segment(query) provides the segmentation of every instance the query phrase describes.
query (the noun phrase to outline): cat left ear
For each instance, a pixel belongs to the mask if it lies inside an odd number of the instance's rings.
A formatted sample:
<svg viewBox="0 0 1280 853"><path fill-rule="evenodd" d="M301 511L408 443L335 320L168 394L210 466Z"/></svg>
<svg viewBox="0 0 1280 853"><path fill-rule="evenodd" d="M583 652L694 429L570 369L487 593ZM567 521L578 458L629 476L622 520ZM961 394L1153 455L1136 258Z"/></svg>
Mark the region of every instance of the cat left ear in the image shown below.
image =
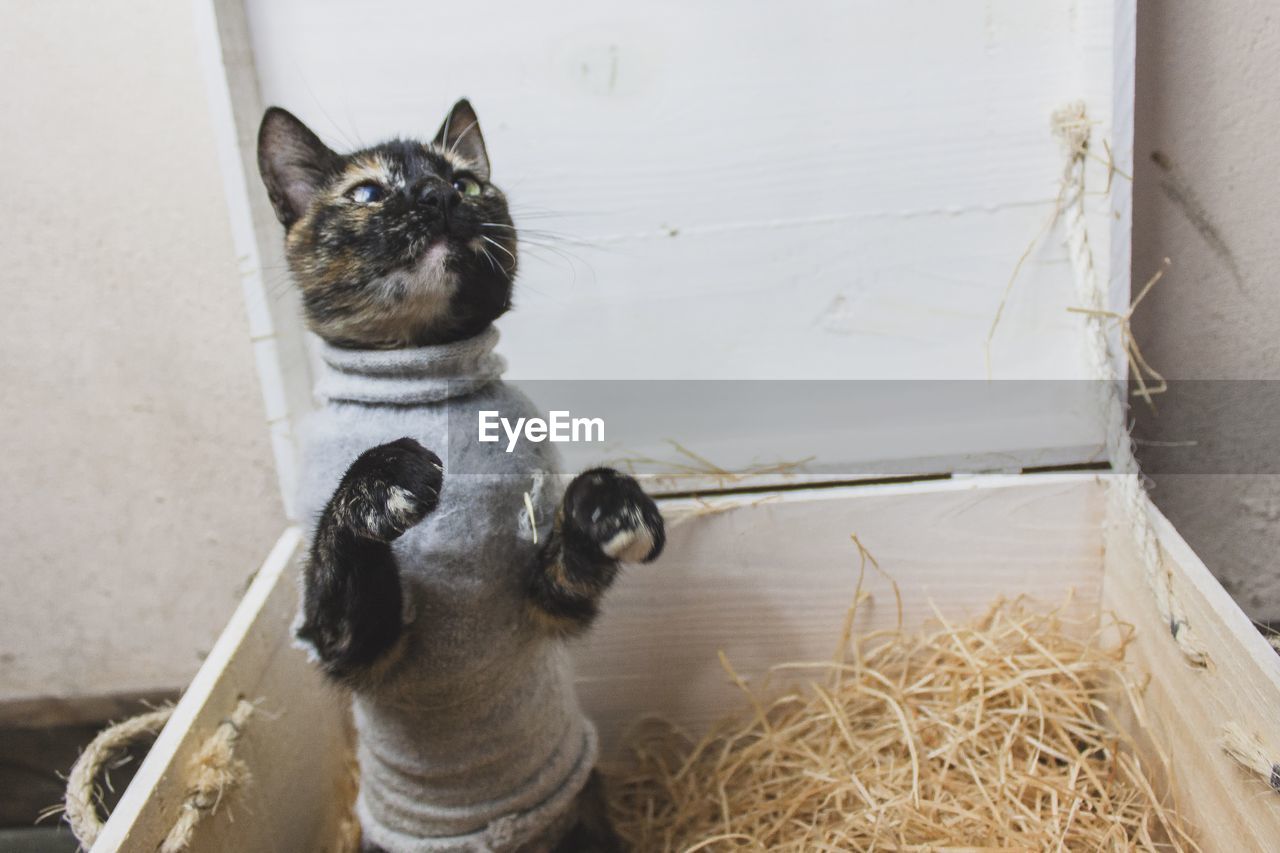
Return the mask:
<svg viewBox="0 0 1280 853"><path fill-rule="evenodd" d="M453 107L435 137L434 144L456 155L465 161L481 180L488 181L490 173L490 166L484 141L475 112L468 100L462 98Z"/></svg>
<svg viewBox="0 0 1280 853"><path fill-rule="evenodd" d="M341 168L340 158L297 118L282 108L271 106L264 115L258 135L258 160L260 172L277 217L287 229L303 215L315 194L333 174Z"/></svg>

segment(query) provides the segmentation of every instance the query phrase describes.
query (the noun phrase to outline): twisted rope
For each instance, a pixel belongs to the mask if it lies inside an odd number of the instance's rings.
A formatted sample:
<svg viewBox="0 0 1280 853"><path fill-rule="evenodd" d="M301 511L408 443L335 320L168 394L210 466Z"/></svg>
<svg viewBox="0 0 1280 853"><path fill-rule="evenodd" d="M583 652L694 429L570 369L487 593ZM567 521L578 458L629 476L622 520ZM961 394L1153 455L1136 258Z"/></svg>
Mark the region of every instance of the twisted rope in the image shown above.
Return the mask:
<svg viewBox="0 0 1280 853"><path fill-rule="evenodd" d="M96 780L103 769L118 759L129 746L146 737L154 737L166 724L172 713L172 707L166 707L133 717L111 726L99 733L84 750L71 769L64 801L64 819L83 849L88 850L95 842L103 827L97 811L97 803L100 799Z"/></svg>
<svg viewBox="0 0 1280 853"><path fill-rule="evenodd" d="M1148 502L1128 429L1125 384L1116 366L1106 322L1108 317L1106 293L1095 268L1085 215L1085 178L1091 128L1084 103L1076 101L1055 112L1052 118L1053 133L1063 142L1067 155L1062 181L1059 212L1066 234L1065 241L1075 275L1077 295L1084 307L1082 311L1088 343L1086 350L1092 374L1099 380L1099 402L1106 431L1106 448L1114 473L1108 479L1108 496L1120 513L1114 516L1128 520L1159 615L1187 663L1198 668L1208 668L1210 661L1173 590L1172 571L1166 565L1147 507Z"/></svg>
<svg viewBox="0 0 1280 853"><path fill-rule="evenodd" d="M188 766L186 794L179 817L159 848L160 853L180 853L188 847L197 824L206 816L215 812L227 792L248 779L248 769L244 762L234 757L234 748L245 724L254 710L254 704L241 699L230 717L222 721L215 731L194 754Z"/></svg>
<svg viewBox="0 0 1280 853"><path fill-rule="evenodd" d="M196 827L205 816L215 812L227 792L246 781L249 775L246 765L234 756L234 748L245 723L254 711L254 704L240 699L230 717L221 722L213 734L199 746L188 763L186 790L179 816L158 849L160 853L180 853L189 847ZM96 805L98 800L96 780L103 769L130 745L148 736L155 737L169 720L173 708L162 708L118 723L99 733L76 761L69 776L65 804L65 817L82 849L87 851L95 843L103 827Z"/></svg>
<svg viewBox="0 0 1280 853"><path fill-rule="evenodd" d="M1267 755L1259 739L1246 733L1237 723L1229 722L1223 728L1222 746L1225 752L1240 765L1265 781L1273 792L1280 792L1280 763L1274 762Z"/></svg>

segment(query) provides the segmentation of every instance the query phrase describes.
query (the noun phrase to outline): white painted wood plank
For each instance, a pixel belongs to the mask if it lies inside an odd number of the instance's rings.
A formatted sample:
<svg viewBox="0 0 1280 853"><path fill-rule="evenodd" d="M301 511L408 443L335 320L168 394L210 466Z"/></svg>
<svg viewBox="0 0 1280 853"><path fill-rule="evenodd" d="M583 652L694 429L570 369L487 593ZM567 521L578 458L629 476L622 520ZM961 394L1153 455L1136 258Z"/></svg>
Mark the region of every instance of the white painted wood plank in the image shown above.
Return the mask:
<svg viewBox="0 0 1280 853"><path fill-rule="evenodd" d="M1110 224L1109 301L1114 310L1124 310L1131 300L1131 252L1133 176L1134 102L1136 63L1136 0L1115 0L1113 46L1112 124L1110 129L1111 157L1116 171L1111 180L1111 205L1114 210ZM1120 337L1120 331L1117 327L1111 334L1111 344L1117 376L1128 377L1129 365ZM1142 286L1157 270L1141 270L1139 274L1138 288ZM1094 218L1089 221L1093 231L1105 226L1096 223L1096 209Z"/></svg>
<svg viewBox="0 0 1280 853"><path fill-rule="evenodd" d="M1179 812L1197 829L1196 838L1207 852L1274 851L1280 838L1280 795L1270 789L1265 781L1241 769L1221 748L1224 726L1231 721L1262 742L1272 761L1280 761L1280 659L1168 521L1150 504L1166 566L1173 571L1173 588L1200 645L1207 651L1211 664L1207 670L1190 667L1178 650L1156 608L1126 521L1114 518L1109 525L1101 604L1137 629L1128 656L1140 670L1152 676L1143 701L1150 728L1149 739L1158 743L1171 762L1169 784Z"/></svg>
<svg viewBox="0 0 1280 853"><path fill-rule="evenodd" d="M612 754L625 727L643 713L658 713L696 733L743 702L720 668L717 654L723 649L741 675L758 680L773 665L790 661L830 661L857 582L858 557L849 535L856 533L902 590L906 627L916 628L933 615L933 605L950 618L980 615L996 597L1026 594L1050 607L1063 603L1071 589L1080 614L1096 613L1101 569L1101 491L1095 476L1041 475L804 491L713 499L711 505L733 508L671 525L667 550L656 564L628 569L607 600L603 618L576 653L582 701L600 727L606 752ZM889 583L870 570L863 585L873 596L864 606L855 629L865 631L893 626L897 614ZM680 503L667 501L662 508L669 517L681 511Z"/></svg>
<svg viewBox="0 0 1280 853"><path fill-rule="evenodd" d="M94 853L155 850L177 819L185 794L185 775L190 756L242 699L259 702L236 744L235 753L250 769L250 780L228 794L216 813L200 823L190 853L229 851L334 850L335 829L346 813L334 807L345 779L345 702L290 643L288 630L297 602L292 566L302 538L295 527L282 535L133 779L92 849Z"/></svg>
<svg viewBox="0 0 1280 853"><path fill-rule="evenodd" d="M1089 101L1100 139L1111 134L1112 2L816 3L790 9L722 4L497 4L485 13L384 0L354 5L251 1L247 8L264 101L287 104L341 148L401 133L430 133L452 98L466 92L479 106L499 179L505 179L517 208L564 214L549 227L600 248L574 247L589 263L574 282L562 267L528 263L519 312L504 326L515 369L529 376L751 376L984 376L982 343L1012 265L1050 211L1062 158L1048 127L1051 111L1074 98ZM1074 300L1062 252L1051 244L1031 262L998 345L997 376L1083 376L1074 319L1062 310ZM571 330L580 347L548 346L549 330ZM1106 264L1108 209L1103 204L1095 244ZM663 352L648 354L654 365L633 359L661 328ZM384 62L334 62L373 47Z"/></svg>
<svg viewBox="0 0 1280 853"><path fill-rule="evenodd" d="M253 58L250 52L243 0L192 0L194 21L235 249L238 257L242 289L281 494L287 517L295 519L299 451L295 438L297 421L312 408L311 375L304 332L299 319L300 302L286 278L281 234L259 180L255 154L257 123L263 110Z"/></svg>
<svg viewBox="0 0 1280 853"><path fill-rule="evenodd" d="M236 79L257 75L261 98L232 87L241 126L263 102L285 104L342 149L393 134L431 134L452 99L466 93L479 107L497 171L526 227L555 231L572 261L530 246L518 290L518 310L501 324L513 376L531 378L986 378L984 340L1015 262L1050 216L1063 156L1048 127L1051 112L1068 101L1084 99L1096 120L1095 143L1112 138L1118 161L1129 161L1127 64L1131 65L1132 0L965 0L953 3L821 2L794 7L709 3L492 4L481 10L383 0L359 4L247 0L249 42L226 47ZM994 377L1067 378L1087 375L1070 269L1056 235L1032 253L1009 299L992 351ZM1090 239L1117 306L1127 302L1127 264L1113 266L1112 231L1128 240L1128 187L1122 181L1115 197L1089 196ZM956 456L974 451L941 428L907 456ZM282 367L292 399L304 400L311 380L295 352ZM1087 425L1051 451L1096 445L1101 429ZM286 298L272 304L275 326L297 325L296 304ZM260 245L277 228L253 186ZM1102 190L1106 167L1091 162L1089 187ZM1060 412L1026 411L1048 429Z"/></svg>

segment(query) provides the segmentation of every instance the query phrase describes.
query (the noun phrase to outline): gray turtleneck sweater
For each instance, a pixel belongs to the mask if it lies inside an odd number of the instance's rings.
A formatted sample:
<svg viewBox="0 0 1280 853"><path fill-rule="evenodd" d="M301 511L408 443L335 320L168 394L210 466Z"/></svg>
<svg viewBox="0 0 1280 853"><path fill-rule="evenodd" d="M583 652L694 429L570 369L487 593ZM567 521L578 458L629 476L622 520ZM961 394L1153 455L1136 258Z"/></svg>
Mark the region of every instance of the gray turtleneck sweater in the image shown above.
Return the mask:
<svg viewBox="0 0 1280 853"><path fill-rule="evenodd" d="M520 442L510 454L503 443L479 443L476 412L493 409L510 419L538 414L526 397L499 380L506 363L493 352L499 334L493 329L451 345L387 351L351 351L325 346L317 393L325 405L305 421L300 510L313 525L347 467L364 450L408 435L439 455L446 469L438 509L393 544L406 604L404 648L377 687L357 692L353 701L362 782L357 807L366 839L394 853L413 851L508 851L558 835L597 758L595 732L578 707L565 650L529 617L525 599L526 570L537 551L523 496L530 494L541 533L546 534L560 498L554 450L548 443Z"/></svg>

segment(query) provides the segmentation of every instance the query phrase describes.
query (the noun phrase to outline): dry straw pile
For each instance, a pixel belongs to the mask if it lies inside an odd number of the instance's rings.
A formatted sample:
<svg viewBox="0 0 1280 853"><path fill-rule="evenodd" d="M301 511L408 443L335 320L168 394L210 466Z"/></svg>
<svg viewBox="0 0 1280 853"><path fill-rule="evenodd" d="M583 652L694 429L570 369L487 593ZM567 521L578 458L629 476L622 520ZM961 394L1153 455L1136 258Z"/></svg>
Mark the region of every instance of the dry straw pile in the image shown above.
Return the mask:
<svg viewBox="0 0 1280 853"><path fill-rule="evenodd" d="M982 619L960 627L946 623L918 636L896 629L850 639L861 595L861 581L837 656L830 663L784 667L817 673L805 687L779 693L750 687L722 661L744 692L749 710L716 726L697 743L657 720L640 724L629 738L634 767L610 780L615 823L636 851L1091 850L1197 850L1196 844L1157 793L1151 776L1112 717L1120 705L1140 722L1142 715L1132 675L1122 663L1124 640L1103 643L1100 632L1067 622L1063 612L1037 613L1017 602L997 602Z"/></svg>

